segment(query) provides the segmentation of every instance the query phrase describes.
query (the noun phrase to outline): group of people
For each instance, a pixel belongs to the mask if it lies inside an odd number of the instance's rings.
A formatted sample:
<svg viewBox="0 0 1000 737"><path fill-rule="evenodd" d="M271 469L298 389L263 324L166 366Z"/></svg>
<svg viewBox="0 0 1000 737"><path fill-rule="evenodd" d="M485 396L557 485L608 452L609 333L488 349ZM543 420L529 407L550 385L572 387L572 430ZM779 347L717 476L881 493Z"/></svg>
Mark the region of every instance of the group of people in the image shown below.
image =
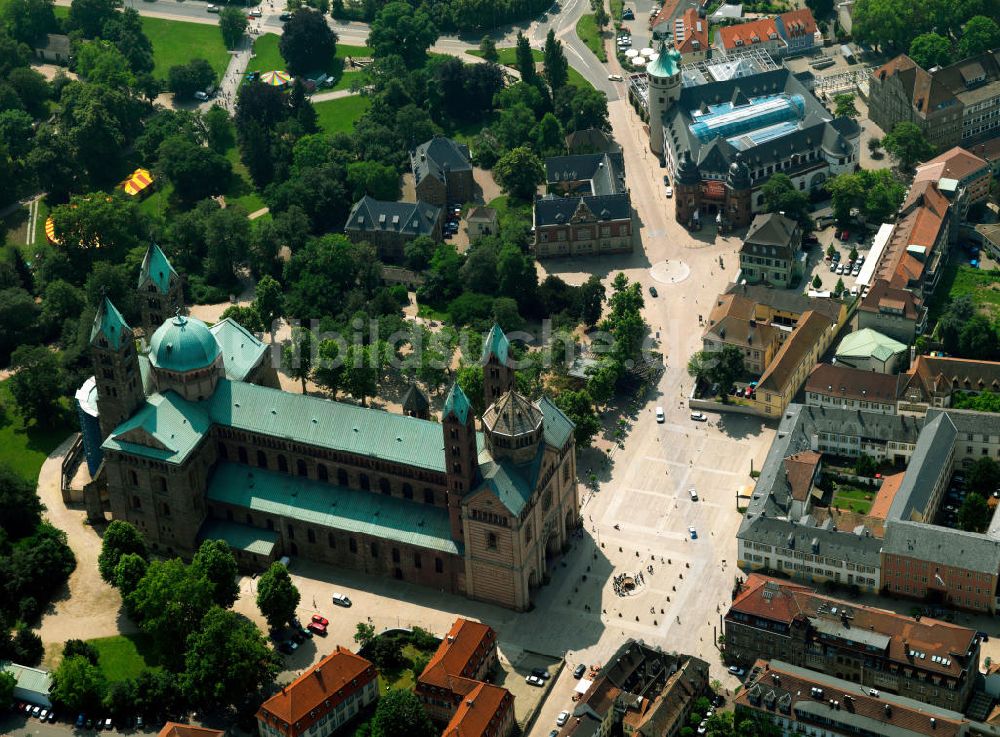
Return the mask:
<svg viewBox="0 0 1000 737"><path fill-rule="evenodd" d="M644 583L644 579L642 570L630 576L627 574L620 574L613 577L613 586L615 594L620 597L629 595L635 587ZM625 583L630 580L632 585L628 587Z"/></svg>

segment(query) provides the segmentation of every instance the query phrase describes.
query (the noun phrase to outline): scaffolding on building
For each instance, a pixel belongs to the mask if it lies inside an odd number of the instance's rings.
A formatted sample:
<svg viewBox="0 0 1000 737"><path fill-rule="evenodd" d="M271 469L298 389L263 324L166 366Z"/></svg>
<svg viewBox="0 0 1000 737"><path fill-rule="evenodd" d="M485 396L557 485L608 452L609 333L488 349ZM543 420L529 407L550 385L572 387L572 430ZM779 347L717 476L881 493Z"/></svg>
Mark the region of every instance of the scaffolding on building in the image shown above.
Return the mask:
<svg viewBox="0 0 1000 737"><path fill-rule="evenodd" d="M838 94L860 90L861 83L866 83L873 71L873 66L864 66L850 71L816 78L813 87L814 92L820 99L831 98Z"/></svg>

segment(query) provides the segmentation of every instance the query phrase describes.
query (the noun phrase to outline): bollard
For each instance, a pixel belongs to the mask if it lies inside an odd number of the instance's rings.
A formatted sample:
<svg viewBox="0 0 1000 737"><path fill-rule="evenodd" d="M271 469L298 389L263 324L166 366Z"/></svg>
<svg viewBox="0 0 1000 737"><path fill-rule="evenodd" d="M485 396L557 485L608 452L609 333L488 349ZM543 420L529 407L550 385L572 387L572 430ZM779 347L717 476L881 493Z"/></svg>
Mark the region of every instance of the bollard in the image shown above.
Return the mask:
<svg viewBox="0 0 1000 737"><path fill-rule="evenodd" d="M635 618L635 621L638 622L640 621L639 618L638 614Z"/></svg>

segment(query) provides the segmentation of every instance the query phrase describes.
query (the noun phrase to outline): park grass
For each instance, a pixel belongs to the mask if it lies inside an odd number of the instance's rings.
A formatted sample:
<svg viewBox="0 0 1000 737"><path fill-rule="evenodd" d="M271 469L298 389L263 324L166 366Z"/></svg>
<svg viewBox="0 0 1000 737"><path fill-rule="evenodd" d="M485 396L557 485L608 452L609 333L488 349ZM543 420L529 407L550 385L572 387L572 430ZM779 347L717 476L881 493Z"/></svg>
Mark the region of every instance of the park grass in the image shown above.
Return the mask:
<svg viewBox="0 0 1000 737"><path fill-rule="evenodd" d="M932 299L929 308L931 320L937 320L953 300L969 295L980 312L994 320L1000 319L1000 270L986 270L972 267L962 257L961 252L953 252L945 267L935 294L940 296Z"/></svg>
<svg viewBox="0 0 1000 737"><path fill-rule="evenodd" d="M499 64L516 69L516 47L497 48ZM568 84L577 87L594 87L578 71L571 66L568 66ZM536 64L544 60L544 53L536 49L532 49L532 56ZM483 54L479 49L466 50L468 54L482 58Z"/></svg>
<svg viewBox="0 0 1000 737"><path fill-rule="evenodd" d="M187 63L196 57L205 59L216 73L217 78L221 78L229 63L230 55L224 44L219 27L212 25L168 20L142 16L143 30L153 46L154 65L153 74L154 78L166 80L170 67Z"/></svg>
<svg viewBox="0 0 1000 737"><path fill-rule="evenodd" d="M870 510L877 492L873 489L866 489L837 484L832 500L832 506L838 509L852 511L861 514L867 514Z"/></svg>
<svg viewBox="0 0 1000 737"><path fill-rule="evenodd" d="M334 90L349 89L352 81L360 75L360 71L345 71L345 61L347 57L370 57L372 52L369 47L352 45L338 45L332 58L323 71L333 77L334 85L330 89ZM269 33L261 36L254 42L254 57L250 61L247 67L247 72L259 71L264 72L275 70L286 70L285 62L279 51L279 38L277 34Z"/></svg>
<svg viewBox="0 0 1000 737"><path fill-rule="evenodd" d="M413 667L418 657L423 656L427 658L431 657L436 649L424 650L419 649L411 643L407 643L402 649L402 654L404 663L399 667L391 669L383 669L379 674L380 693L384 693L387 688L403 690L412 690L416 684L416 679L419 674L415 672Z"/></svg>
<svg viewBox="0 0 1000 737"><path fill-rule="evenodd" d="M240 157L238 148L234 145L226 151L225 156L232 163L233 174L229 188L224 194L228 205L240 205L250 214L266 206L264 200L254 188L249 172Z"/></svg>
<svg viewBox="0 0 1000 737"><path fill-rule="evenodd" d="M314 104L317 115L317 121L319 128L328 134L352 131L355 123L369 108L371 104L369 98L360 95L356 95Z"/></svg>
<svg viewBox="0 0 1000 737"><path fill-rule="evenodd" d="M22 477L32 483L36 483L42 465L48 456L76 429L73 415L69 410L69 400L65 398L61 400L64 411L64 417L54 419L50 427L39 427L32 421L27 421L19 411L10 390L9 380L5 380L0 383L0 448L3 448L2 460Z"/></svg>
<svg viewBox="0 0 1000 737"><path fill-rule="evenodd" d="M153 651L151 641L148 635L139 633L87 640L98 651L98 666L110 683L137 677L142 671L158 665L158 661Z"/></svg>
<svg viewBox="0 0 1000 737"><path fill-rule="evenodd" d="M262 35L255 40L253 46L253 55L248 64L246 69L247 73L257 71L263 72L285 69L285 62L279 51L279 35L272 33Z"/></svg>
<svg viewBox="0 0 1000 737"><path fill-rule="evenodd" d="M607 56L601 32L597 26L594 14L587 14L580 17L576 25L576 31L578 36L596 56L602 62L607 62Z"/></svg>

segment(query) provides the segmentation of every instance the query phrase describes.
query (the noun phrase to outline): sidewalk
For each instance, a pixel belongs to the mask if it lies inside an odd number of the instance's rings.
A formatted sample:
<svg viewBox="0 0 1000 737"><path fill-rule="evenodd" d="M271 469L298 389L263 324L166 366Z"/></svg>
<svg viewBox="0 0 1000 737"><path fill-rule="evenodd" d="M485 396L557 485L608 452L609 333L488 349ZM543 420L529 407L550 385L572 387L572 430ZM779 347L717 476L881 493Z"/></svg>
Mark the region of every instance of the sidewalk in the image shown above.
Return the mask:
<svg viewBox="0 0 1000 737"><path fill-rule="evenodd" d="M202 107L206 109L213 104L221 104L230 114L234 114L236 101L239 88L252 55L253 39L255 35L244 35L237 50L231 52L230 62L220 82L216 100L204 103Z"/></svg>

